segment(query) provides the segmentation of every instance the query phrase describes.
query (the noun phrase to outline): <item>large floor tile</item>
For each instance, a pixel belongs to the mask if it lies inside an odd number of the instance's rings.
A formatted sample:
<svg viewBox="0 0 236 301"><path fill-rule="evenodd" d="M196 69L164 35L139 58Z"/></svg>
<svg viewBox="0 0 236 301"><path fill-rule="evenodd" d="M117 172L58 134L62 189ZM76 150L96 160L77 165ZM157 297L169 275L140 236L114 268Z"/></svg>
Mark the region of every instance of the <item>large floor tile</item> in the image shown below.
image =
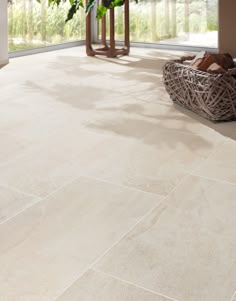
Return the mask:
<svg viewBox="0 0 236 301"><path fill-rule="evenodd" d="M0 167L0 183L19 189L24 192L30 193L41 197L45 196L69 182L80 175L81 175L81 170L79 166L74 164L75 158L80 158L83 163L83 156L86 157L86 152L90 150L94 151L94 147L98 142L103 140L104 138L92 133L77 131L66 132L62 129L57 135L52 137L43 143L39 144L38 147L31 149L19 158Z"/></svg>
<svg viewBox="0 0 236 301"><path fill-rule="evenodd" d="M118 138L108 138L96 145L96 152L92 151L86 153L86 157L82 163L79 159L77 163L87 174L96 177L109 181L153 193L164 195L168 194L184 177L201 163L216 147L219 142L217 139L208 139L201 136L187 134L175 131L170 131L156 130L147 136L140 126L140 135L137 130L134 135L134 129L131 125L129 134L126 128L126 137ZM82 168L83 162L86 162ZM122 131L123 125L120 126Z"/></svg>
<svg viewBox="0 0 236 301"><path fill-rule="evenodd" d="M236 186L191 176L174 191L162 207L159 207L155 210L139 224L98 262L95 268L130 282L171 297L179 301L229 301L235 289L236 269L236 262L235 258L236 248L235 230L236 226L236 204L235 200Z"/></svg>
<svg viewBox="0 0 236 301"><path fill-rule="evenodd" d="M230 182L236 184L236 155L235 157L236 151L236 141L228 139L226 143L217 148L215 152L194 172L194 174L202 176L220 180Z"/></svg>
<svg viewBox="0 0 236 301"><path fill-rule="evenodd" d="M92 271L94 270L90 270L66 291L62 296L57 299L57 301L77 301L81 300L86 301L171 301L171 299L166 298L143 289L126 283L103 274L103 273Z"/></svg>
<svg viewBox="0 0 236 301"><path fill-rule="evenodd" d="M18 95L17 97L12 96L8 99L5 95L0 101L0 126L1 130L12 134L17 135L21 129L28 126L28 128L33 130L35 128L39 125L42 127L45 123L48 126L50 120L52 125L55 121L54 115L58 112L55 107L55 102L49 97L45 96L42 94L29 91L25 90L20 86L17 91ZM13 87L13 91L16 89Z"/></svg>
<svg viewBox="0 0 236 301"><path fill-rule="evenodd" d="M27 207L38 201L40 199L33 196L27 195L18 191L12 189L8 187L5 187L0 185L0 224L4 222L6 220L12 217Z"/></svg>
<svg viewBox="0 0 236 301"><path fill-rule="evenodd" d="M160 197L154 196L128 189L85 178L80 179L28 209L0 226L0 284L0 300L9 301L16 301L20 300L29 301L39 301L52 300L59 295L70 285L100 256L135 225L144 215L160 202Z"/></svg>
<svg viewBox="0 0 236 301"><path fill-rule="evenodd" d="M200 135L212 141L214 139L218 140L223 137L218 132L209 126L207 122L203 124L187 115L180 106L175 105L170 101L161 101L153 103L138 100L138 99L122 93L117 95L113 93L106 99L101 99L97 98L93 106L86 112L88 118L83 124L84 127L91 130L95 130L99 132L123 136L145 137L147 135L153 132L157 132L161 130L172 131L179 131L185 133ZM93 114L91 119L90 117L91 111Z"/></svg>
<svg viewBox="0 0 236 301"><path fill-rule="evenodd" d="M0 152L0 166L11 160L12 160L18 157L24 153L28 148L28 144L17 137L8 134L4 132L0 132L0 139L1 143Z"/></svg>

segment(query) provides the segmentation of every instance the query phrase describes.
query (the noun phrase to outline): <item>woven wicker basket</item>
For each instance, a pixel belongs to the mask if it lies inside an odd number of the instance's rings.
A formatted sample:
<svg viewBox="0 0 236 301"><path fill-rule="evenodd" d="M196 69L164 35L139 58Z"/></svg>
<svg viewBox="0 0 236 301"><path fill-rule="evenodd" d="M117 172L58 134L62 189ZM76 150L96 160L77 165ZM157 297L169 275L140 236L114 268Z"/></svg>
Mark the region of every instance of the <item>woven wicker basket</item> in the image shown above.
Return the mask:
<svg viewBox="0 0 236 301"><path fill-rule="evenodd" d="M165 87L173 102L175 102L187 108L209 120L216 121L224 121L236 119L236 79L231 75L235 73L235 68L223 74L216 75L196 70L189 66L182 63L184 62L179 60L177 61L170 61L166 63L163 69L164 81Z"/></svg>

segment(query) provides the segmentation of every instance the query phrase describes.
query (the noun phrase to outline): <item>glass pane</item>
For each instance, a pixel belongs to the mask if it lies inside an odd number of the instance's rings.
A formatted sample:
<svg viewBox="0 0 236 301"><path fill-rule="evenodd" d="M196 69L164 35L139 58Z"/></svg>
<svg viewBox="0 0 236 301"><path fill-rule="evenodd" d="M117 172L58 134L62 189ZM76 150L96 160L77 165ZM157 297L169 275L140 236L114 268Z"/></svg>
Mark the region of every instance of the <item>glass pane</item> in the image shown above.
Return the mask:
<svg viewBox="0 0 236 301"><path fill-rule="evenodd" d="M66 15L68 10L68 4L66 3L58 7L48 7L47 2L49 1L45 0L39 3L35 0L8 0L9 4L8 5L9 39L9 51L13 51L29 49L68 42L85 39L85 15L83 10L79 11L73 20L65 24Z"/></svg>
<svg viewBox="0 0 236 301"><path fill-rule="evenodd" d="M159 43L163 44L214 47L218 47L218 0L139 0L138 5L132 1L130 3L130 37L132 42ZM116 40L123 40L124 27L123 18L123 8L116 8Z"/></svg>
<svg viewBox="0 0 236 301"><path fill-rule="evenodd" d="M131 40L137 42L158 42L176 45L206 46L211 47L217 47L218 43L218 0L151 0L149 1L142 1L138 4L131 3L130 12L131 10Z"/></svg>

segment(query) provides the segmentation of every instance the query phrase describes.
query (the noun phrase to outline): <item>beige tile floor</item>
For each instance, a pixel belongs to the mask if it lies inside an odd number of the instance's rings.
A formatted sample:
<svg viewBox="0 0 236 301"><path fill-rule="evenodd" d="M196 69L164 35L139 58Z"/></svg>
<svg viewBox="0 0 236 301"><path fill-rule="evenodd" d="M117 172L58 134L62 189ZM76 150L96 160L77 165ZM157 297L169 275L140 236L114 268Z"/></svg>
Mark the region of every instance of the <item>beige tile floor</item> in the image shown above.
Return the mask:
<svg viewBox="0 0 236 301"><path fill-rule="evenodd" d="M166 60L177 57L183 53L148 49L133 49L129 57L110 59L86 57L84 46L15 59L7 66L0 70L0 237L0 301L181 301L236 301L236 162L235 158L236 142L236 123L212 124L172 104L163 86L161 69Z"/></svg>

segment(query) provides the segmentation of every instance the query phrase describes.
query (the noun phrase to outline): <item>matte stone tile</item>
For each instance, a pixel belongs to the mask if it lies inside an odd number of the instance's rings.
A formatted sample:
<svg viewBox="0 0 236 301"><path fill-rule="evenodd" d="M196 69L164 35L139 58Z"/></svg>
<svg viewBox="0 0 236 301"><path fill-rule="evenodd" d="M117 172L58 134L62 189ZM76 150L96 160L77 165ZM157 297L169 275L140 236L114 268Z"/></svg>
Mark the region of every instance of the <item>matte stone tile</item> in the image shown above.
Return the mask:
<svg viewBox="0 0 236 301"><path fill-rule="evenodd" d="M125 94L112 95L107 99L97 99L96 104L96 110L92 110L93 114L93 118L88 118L88 121L83 124L85 128L99 132L123 136L130 136L136 138L142 137L144 138L151 133L155 134L161 131L177 131L185 133L200 135L211 141L216 140L216 141L223 137L217 130L211 127L208 123L204 124L186 114L185 111L181 111L181 107L174 105L169 101L161 101L154 103L139 101L135 98Z"/></svg>
<svg viewBox="0 0 236 301"><path fill-rule="evenodd" d="M39 198L22 193L12 189L8 187L5 187L0 185L0 224L6 220L12 217L30 205L31 205L39 200Z"/></svg>
<svg viewBox="0 0 236 301"><path fill-rule="evenodd" d="M162 83L162 66L167 60L182 56L182 52L133 48L130 56L117 59L98 59L86 56L84 46L14 59L0 73L1 88L0 93L0 184L17 189L13 192L0 189L1 220L6 220L34 202L31 198L15 191L21 191L43 197L59 189L57 193L28 209L0 226L0 301L52 301L68 287L100 256L131 228L156 204L160 202L160 197L83 178L66 188L62 188L80 175L88 175L92 177L145 191L166 195L187 175L206 160L212 151L218 150L223 153L210 165L208 161L206 171L209 175L235 183L234 168L234 146L229 146L227 154L220 146L225 136L235 139L234 123L229 127L229 123L215 125L199 120L196 116L173 105ZM160 208L132 235L125 241L123 251L117 255L110 272L115 272L123 278L171 296L180 301L225 301L233 296L236 286L231 279L235 279L234 207L235 191L228 186L201 184L192 180L179 190L179 194L168 199L169 205ZM85 281L89 290L96 296L108 296L108 301L124 292L119 301L154 297L141 290L118 281L105 279L96 273L87 275ZM92 291L90 279L97 285ZM121 263L117 269L116 260ZM106 283L103 291L100 286ZM116 294L110 295L112 289Z"/></svg>
<svg viewBox="0 0 236 301"><path fill-rule="evenodd" d="M222 145L218 148L216 150L199 168L194 173L194 174L211 178L229 182L236 184L236 155L235 157L236 149L236 141L227 139L227 142Z"/></svg>
<svg viewBox="0 0 236 301"><path fill-rule="evenodd" d="M236 238L235 234L236 222L235 216L236 212L236 204L235 200L236 186L191 176L175 190L162 206L155 210L139 224L98 262L95 268L117 277L180 301L229 301L235 289L236 269L235 255L236 251Z"/></svg>
<svg viewBox="0 0 236 301"><path fill-rule="evenodd" d="M82 274L91 264L135 225L143 216L160 202L160 197L85 178L81 178L49 197L41 201L19 215L0 226L0 284L0 299L6 301L24 300L37 301L53 300L58 296Z"/></svg>
<svg viewBox="0 0 236 301"><path fill-rule="evenodd" d="M126 283L108 276L102 273L90 270L84 275L74 284L60 297L56 301L76 301L80 300L87 301L137 301L171 301L171 299L158 295L143 289Z"/></svg>
<svg viewBox="0 0 236 301"><path fill-rule="evenodd" d="M0 132L1 147L0 148L0 166L11 160L13 160L23 154L27 149L27 143L26 143L17 137L8 134L3 132Z"/></svg>
<svg viewBox="0 0 236 301"><path fill-rule="evenodd" d="M146 136L142 131L142 127L140 124L140 135L137 129L134 137L131 127L129 133L126 131L123 136L119 139L108 138L96 145L96 152L91 151L86 153L84 169L87 174L112 182L139 189L145 191L162 195L168 194L187 174L193 170L215 150L219 142L217 139L207 139L201 136L187 134L179 132L159 130ZM78 166L81 166L81 160L78 160ZM124 128L122 124L120 129Z"/></svg>
<svg viewBox="0 0 236 301"><path fill-rule="evenodd" d="M54 191L81 175L81 170L78 166L74 164L75 159L79 158L83 158L82 154L93 148L98 142L103 140L104 138L92 133L77 131L65 133L63 130L61 134L53 137L43 144L29 150L21 157L0 167L0 183L19 189L24 192L43 197Z"/></svg>

